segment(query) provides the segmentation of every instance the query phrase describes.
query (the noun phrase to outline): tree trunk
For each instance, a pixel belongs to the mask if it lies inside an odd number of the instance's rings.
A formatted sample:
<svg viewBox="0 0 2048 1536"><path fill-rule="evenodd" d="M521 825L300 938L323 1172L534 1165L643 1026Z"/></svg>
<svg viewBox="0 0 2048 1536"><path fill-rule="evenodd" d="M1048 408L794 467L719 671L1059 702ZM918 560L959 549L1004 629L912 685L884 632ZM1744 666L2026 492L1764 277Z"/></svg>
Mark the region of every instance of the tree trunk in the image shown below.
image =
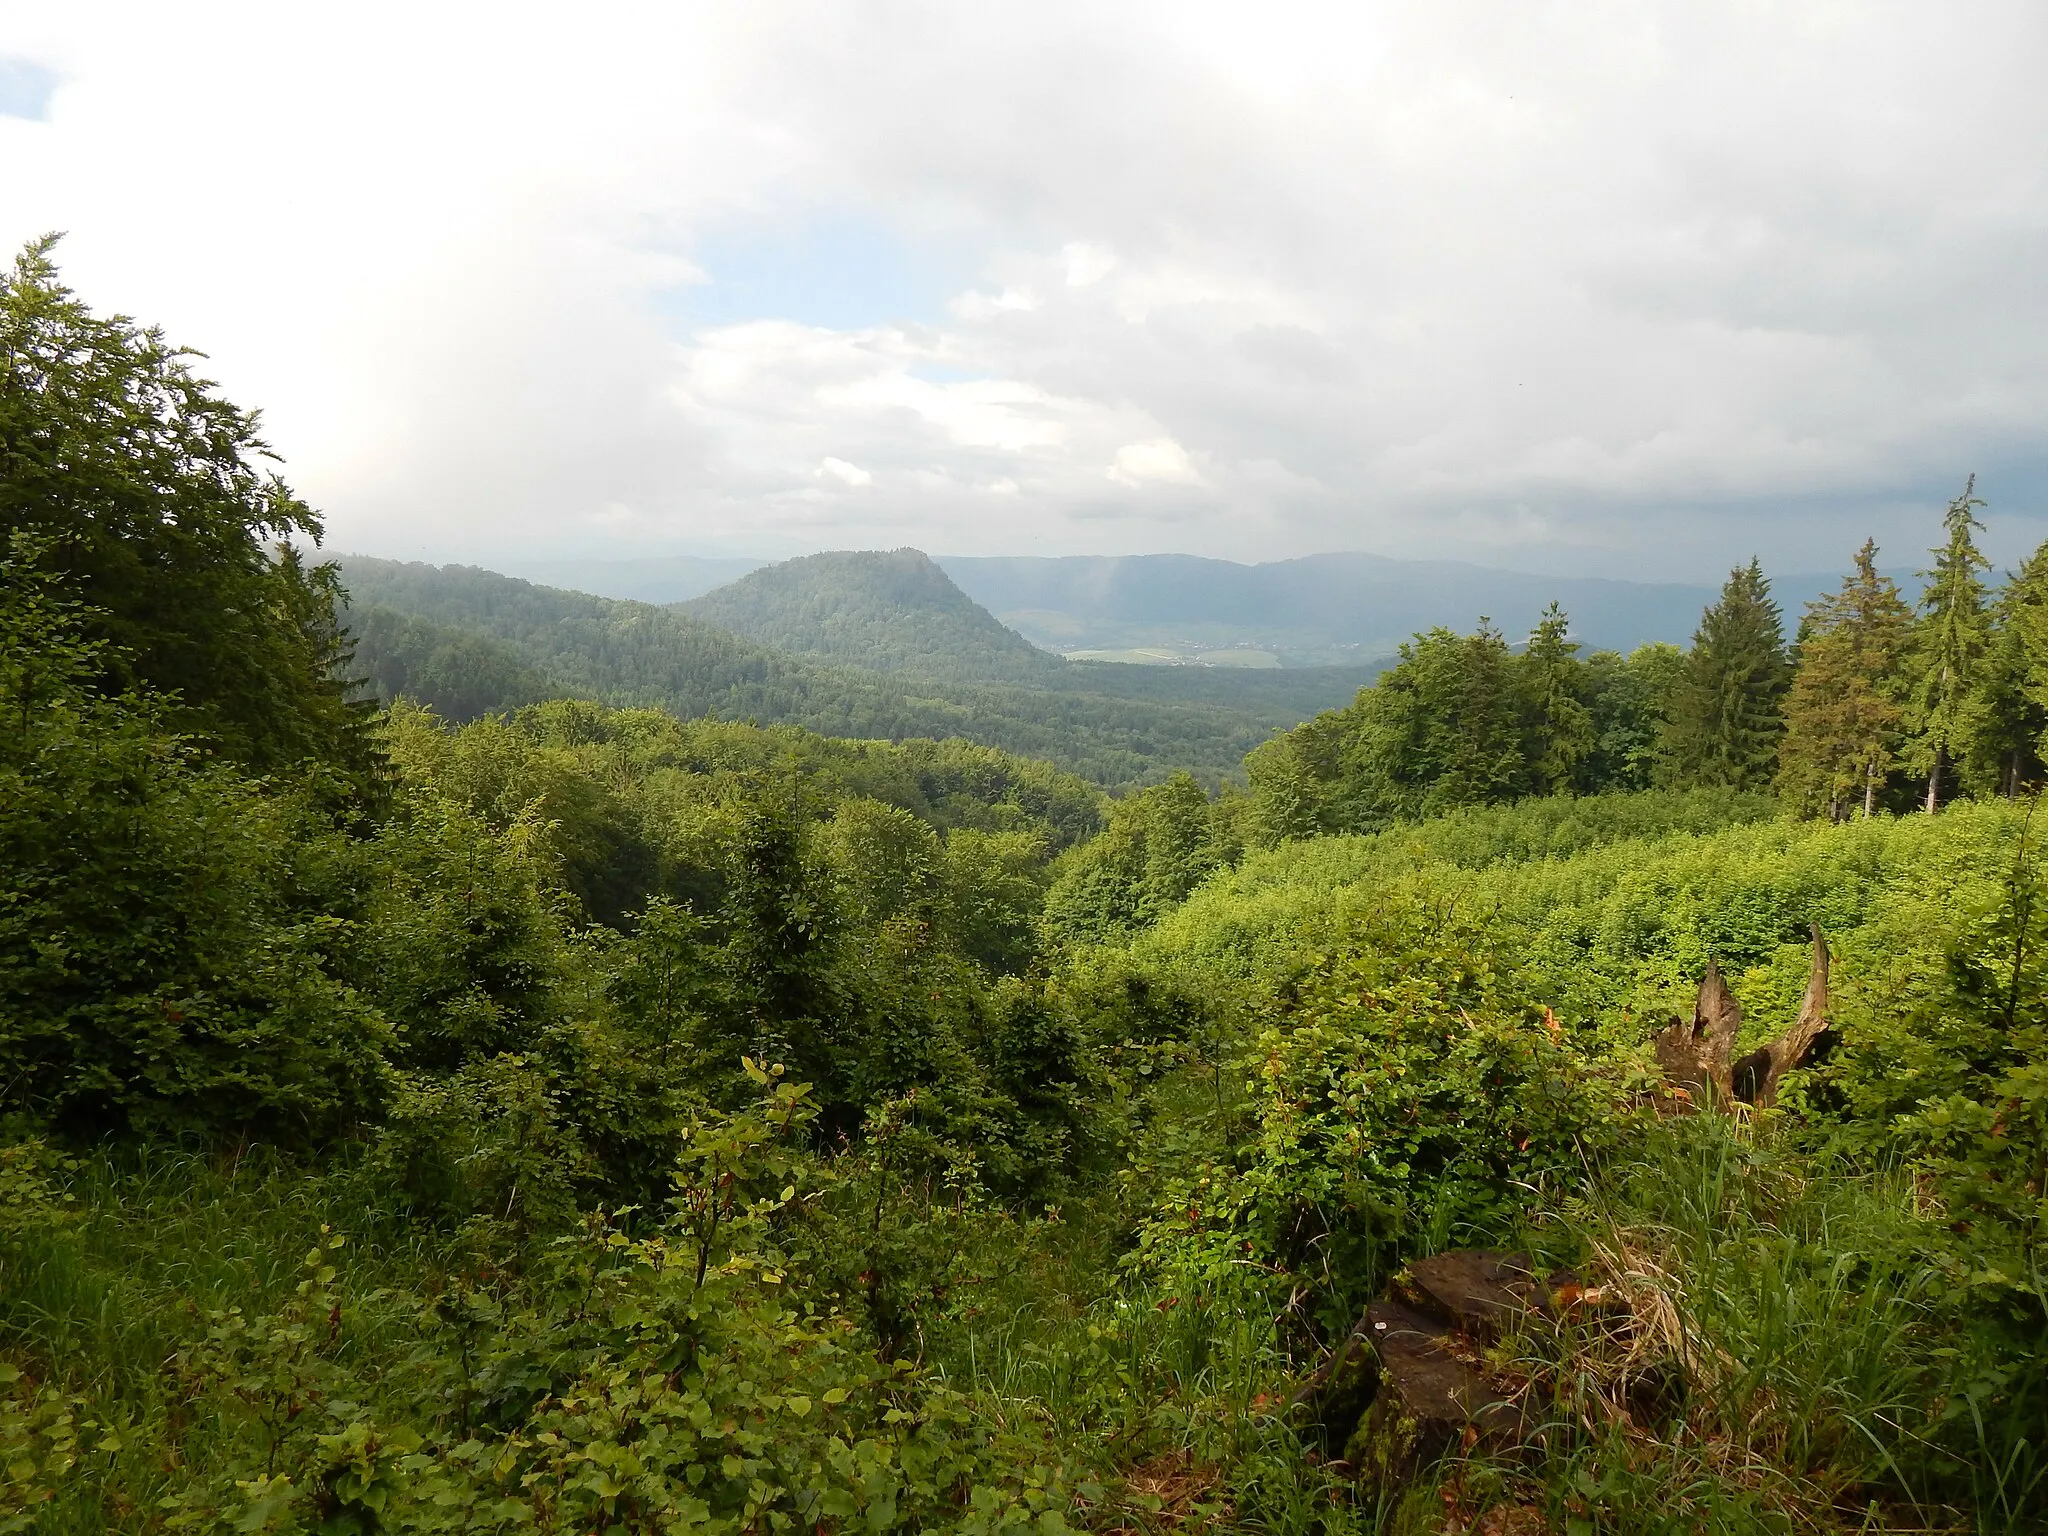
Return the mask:
<svg viewBox="0 0 2048 1536"><path fill-rule="evenodd" d="M1937 750L1930 770L1925 805L1925 810L1931 814L1938 809L1938 796L1943 754Z"/></svg>
<svg viewBox="0 0 2048 1536"><path fill-rule="evenodd" d="M1732 1086L1738 1097L1747 1097L1758 1109L1774 1106L1778 1088L1785 1073L1802 1063L1818 1036L1827 1029L1828 990L1830 955L1822 932L1817 923L1810 925L1812 952L1809 980L1796 1021L1792 1027L1755 1053L1765 1059L1757 1062L1751 1083L1734 1082Z"/></svg>
<svg viewBox="0 0 2048 1536"><path fill-rule="evenodd" d="M1874 814L1876 791L1876 777L1874 768L1866 765L1865 788L1863 806L1863 816L1866 820Z"/></svg>

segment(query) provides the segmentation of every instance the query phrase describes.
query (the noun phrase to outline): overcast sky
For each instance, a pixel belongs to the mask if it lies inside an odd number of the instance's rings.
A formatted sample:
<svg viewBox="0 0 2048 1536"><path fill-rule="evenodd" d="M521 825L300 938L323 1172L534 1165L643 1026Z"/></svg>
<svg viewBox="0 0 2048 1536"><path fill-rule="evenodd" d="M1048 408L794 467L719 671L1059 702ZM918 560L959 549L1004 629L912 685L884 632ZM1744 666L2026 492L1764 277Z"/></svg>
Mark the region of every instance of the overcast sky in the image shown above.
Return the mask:
<svg viewBox="0 0 2048 1536"><path fill-rule="evenodd" d="M1893 565L1917 564L1943 501L1976 471L1997 558L2012 562L2048 531L2048 7L2035 3L1252 3L548 5L29 4L0 2L0 238L61 229L66 277L91 303L164 323L242 403L260 406L294 485L325 511L334 549L488 563L494 555L793 552L907 544L947 553L1193 552L1248 560L1352 548L1559 571L1710 580L1753 549L1780 569L1832 569L1868 531Z"/></svg>

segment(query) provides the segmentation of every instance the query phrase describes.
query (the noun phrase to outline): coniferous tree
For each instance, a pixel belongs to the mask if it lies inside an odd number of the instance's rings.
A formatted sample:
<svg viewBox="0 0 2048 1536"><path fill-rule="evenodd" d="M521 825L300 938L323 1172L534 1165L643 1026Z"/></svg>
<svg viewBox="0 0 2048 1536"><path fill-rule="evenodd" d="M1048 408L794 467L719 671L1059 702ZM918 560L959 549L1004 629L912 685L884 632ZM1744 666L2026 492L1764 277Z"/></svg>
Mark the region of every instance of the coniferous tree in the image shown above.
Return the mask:
<svg viewBox="0 0 2048 1536"><path fill-rule="evenodd" d="M1927 581L1915 643L1915 675L1909 711L1913 737L1908 763L1927 780L1925 807L1931 812L1937 809L1944 768L1967 752L1978 727L1979 685L1990 638L1984 586L1979 573L1989 568L1971 536L1982 529L1972 510L1986 503L1974 496L1974 474L1960 496L1951 501L1943 516L1947 539L1935 554L1935 568L1922 574Z"/></svg>
<svg viewBox="0 0 2048 1536"><path fill-rule="evenodd" d="M1990 639L1984 657L1969 753L1964 765L1967 781L1975 792L2016 797L2022 786L2042 777L2041 743L2048 726L2048 690L2035 685L2036 677L2048 680L2048 674L2034 659L2048 660L2048 544L2042 545L2009 579L1990 608Z"/></svg>
<svg viewBox="0 0 2048 1536"><path fill-rule="evenodd" d="M1852 799L1860 798L1865 817L1875 811L1878 792L1896 759L1902 724L1902 660L1911 637L1912 613L1892 581L1875 570L1876 544L1867 539L1839 592L1811 603L1801 632L1797 667L1785 704L1786 732L1780 749L1777 788L1782 796L1809 813L1825 807L1831 819L1839 819Z"/></svg>
<svg viewBox="0 0 2048 1536"><path fill-rule="evenodd" d="M1578 645L1568 639L1568 620L1557 604L1552 601L1533 630L1518 665L1520 689L1523 699L1527 766L1537 792L1554 793L1576 787L1581 769L1596 745L1594 719L1584 697L1588 680L1586 664L1578 660Z"/></svg>
<svg viewBox="0 0 2048 1536"><path fill-rule="evenodd" d="M1718 602L1705 610L1673 689L1661 745L1663 779L1671 785L1755 788L1770 782L1783 729L1781 701L1788 679L1781 615L1757 560L1732 571Z"/></svg>

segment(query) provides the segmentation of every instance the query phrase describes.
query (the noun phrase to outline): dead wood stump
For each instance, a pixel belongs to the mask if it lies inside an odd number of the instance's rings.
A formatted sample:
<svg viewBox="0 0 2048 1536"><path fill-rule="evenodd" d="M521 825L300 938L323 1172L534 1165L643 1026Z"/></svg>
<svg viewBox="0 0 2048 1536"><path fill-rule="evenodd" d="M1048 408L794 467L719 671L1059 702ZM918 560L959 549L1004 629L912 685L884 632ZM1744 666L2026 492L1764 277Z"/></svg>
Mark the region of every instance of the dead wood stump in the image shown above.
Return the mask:
<svg viewBox="0 0 2048 1536"><path fill-rule="evenodd" d="M1811 924L1812 956L1809 979L1796 1021L1789 1029L1738 1061L1732 1060L1733 1045L1742 1023L1741 1009L1713 960L1709 961L1690 1024L1677 1020L1656 1036L1653 1043L1660 1068L1682 1110L1713 1109L1728 1113L1737 1102L1761 1109L1773 1106L1784 1075L1804 1061L1826 1027L1830 957L1821 928Z"/></svg>

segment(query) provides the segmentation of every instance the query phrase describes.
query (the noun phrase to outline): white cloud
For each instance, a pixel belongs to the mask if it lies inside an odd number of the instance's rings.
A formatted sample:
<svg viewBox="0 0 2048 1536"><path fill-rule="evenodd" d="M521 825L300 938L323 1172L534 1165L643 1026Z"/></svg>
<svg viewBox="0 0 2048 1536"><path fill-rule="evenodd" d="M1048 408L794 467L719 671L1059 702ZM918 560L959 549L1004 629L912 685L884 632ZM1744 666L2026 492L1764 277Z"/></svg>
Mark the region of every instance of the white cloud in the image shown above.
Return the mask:
<svg viewBox="0 0 2048 1536"><path fill-rule="evenodd" d="M870 486L875 482L871 472L840 458L827 456L820 462L819 473L836 479L848 486L857 488Z"/></svg>
<svg viewBox="0 0 2048 1536"><path fill-rule="evenodd" d="M1343 546L1696 575L1757 547L1780 562L1838 563L1869 528L1902 558L1972 468L2001 515L2047 511L2048 297L2038 279L2048 253L2048 12L2019 0L1723 8L1687 2L1502 8L1488 0L1153 6L1056 0L1024 10L786 0L731 12L633 3L589 13L515 5L482 30L467 11L373 3L338 13L229 2L172 7L79 0L0 15L0 57L29 61L58 82L42 122L0 116L0 239L66 228L65 272L90 301L160 321L253 405L341 546L481 559L511 547L792 549L884 541L951 550L1130 549L1179 546L1253 559ZM731 276L699 258L719 232L859 216L931 268L929 302L830 330L779 312L693 322L690 303ZM176 122L176 158L137 157Z"/></svg>
<svg viewBox="0 0 2048 1536"><path fill-rule="evenodd" d="M1073 242L1064 246L1061 253L1065 269L1065 280L1068 286L1079 287L1092 285L1110 274L1117 266L1117 257L1113 250L1084 242Z"/></svg>
<svg viewBox="0 0 2048 1536"><path fill-rule="evenodd" d="M1202 482L1185 449L1171 438L1157 438L1124 445L1117 450L1113 463L1106 473L1107 478L1125 486L1139 487L1151 482L1193 486Z"/></svg>

